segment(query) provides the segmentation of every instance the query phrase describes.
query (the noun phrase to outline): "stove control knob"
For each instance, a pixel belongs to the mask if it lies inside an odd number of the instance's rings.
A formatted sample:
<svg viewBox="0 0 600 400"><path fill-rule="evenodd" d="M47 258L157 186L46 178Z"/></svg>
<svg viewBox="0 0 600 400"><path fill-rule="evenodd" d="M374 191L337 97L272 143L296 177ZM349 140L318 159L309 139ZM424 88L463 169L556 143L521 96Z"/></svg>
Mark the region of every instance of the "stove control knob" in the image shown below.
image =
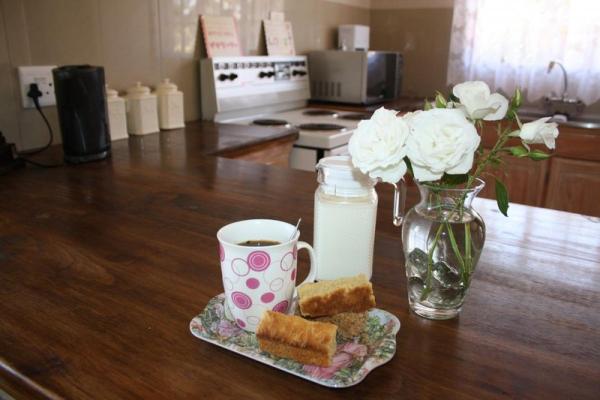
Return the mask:
<svg viewBox="0 0 600 400"><path fill-rule="evenodd" d="M233 81L238 78L238 75L234 73L230 73L232 74L229 74L229 78L232 82Z"/></svg>
<svg viewBox="0 0 600 400"><path fill-rule="evenodd" d="M301 70L294 70L292 73L293 76L305 76L306 74L306 72Z"/></svg>
<svg viewBox="0 0 600 400"><path fill-rule="evenodd" d="M268 78L269 77L273 77L275 74L275 73L271 71L267 73Z"/></svg>
<svg viewBox="0 0 600 400"><path fill-rule="evenodd" d="M229 75L225 74L221 73L223 74L219 74L218 79L223 82L224 81L229 79L230 77Z"/></svg>
<svg viewBox="0 0 600 400"><path fill-rule="evenodd" d="M260 79L267 77L268 75L268 73L263 71L260 71L258 75Z"/></svg>

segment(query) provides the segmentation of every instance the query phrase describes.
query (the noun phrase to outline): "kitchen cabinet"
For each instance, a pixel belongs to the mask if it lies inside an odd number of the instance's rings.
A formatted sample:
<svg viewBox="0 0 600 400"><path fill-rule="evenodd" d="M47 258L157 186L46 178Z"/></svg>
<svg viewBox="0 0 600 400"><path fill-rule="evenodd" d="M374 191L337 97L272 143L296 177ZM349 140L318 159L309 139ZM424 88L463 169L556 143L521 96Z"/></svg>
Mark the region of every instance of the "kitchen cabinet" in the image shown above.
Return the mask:
<svg viewBox="0 0 600 400"><path fill-rule="evenodd" d="M564 126L559 126L560 135L557 141L557 147L552 157L548 160L535 162L529 159L505 158L506 163L502 173L498 172L497 176L502 176L509 193L510 202L549 208L595 216L600 216L600 203L598 199L600 195L600 131ZM484 129L482 142L485 149L489 149L494 145L496 138L496 125L488 122ZM486 179L486 188L481 192L481 197L495 198L494 180L491 176ZM512 139L508 145L516 145L521 142L517 139Z"/></svg>
<svg viewBox="0 0 600 400"><path fill-rule="evenodd" d="M600 198L600 162L575 160L558 157L552 160L552 167L549 174L547 194L543 205L544 207L591 215L600 216L599 210Z"/></svg>
<svg viewBox="0 0 600 400"><path fill-rule="evenodd" d="M502 171L499 171L493 174L501 179L506 185L509 195L510 202L538 206L543 206L543 197L544 193L546 176L548 172L549 161L533 162L528 159L520 159L511 159L505 165ZM480 196L487 198L495 198L495 180L493 176L488 176L484 178L486 185Z"/></svg>

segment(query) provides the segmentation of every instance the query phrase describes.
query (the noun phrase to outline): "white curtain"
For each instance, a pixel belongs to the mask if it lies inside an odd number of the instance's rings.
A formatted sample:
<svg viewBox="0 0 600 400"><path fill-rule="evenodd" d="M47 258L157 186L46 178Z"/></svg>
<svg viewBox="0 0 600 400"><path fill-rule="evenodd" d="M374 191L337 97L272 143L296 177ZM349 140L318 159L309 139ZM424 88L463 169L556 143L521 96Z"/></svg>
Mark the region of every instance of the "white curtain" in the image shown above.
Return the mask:
<svg viewBox="0 0 600 400"><path fill-rule="evenodd" d="M551 94L562 95L562 72L556 67L548 74L548 63L553 60L561 62L568 72L569 86L568 95L590 104L600 99L600 0L455 0L447 80L450 85L469 80L483 80L493 89L503 91L510 96L518 85L526 94L527 100L534 101Z"/></svg>

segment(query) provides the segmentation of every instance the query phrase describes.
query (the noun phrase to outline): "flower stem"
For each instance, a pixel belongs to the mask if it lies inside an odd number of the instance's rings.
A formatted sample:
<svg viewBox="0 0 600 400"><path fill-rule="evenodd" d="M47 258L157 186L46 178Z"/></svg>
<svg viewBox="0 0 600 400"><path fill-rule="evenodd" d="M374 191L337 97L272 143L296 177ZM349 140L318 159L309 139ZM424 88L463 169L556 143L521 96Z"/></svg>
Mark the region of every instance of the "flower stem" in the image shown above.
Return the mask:
<svg viewBox="0 0 600 400"><path fill-rule="evenodd" d="M467 195L467 191L485 170L493 159L495 159L510 137L511 128L508 128L501 132L499 124L499 137L492 150L483 157L478 163L474 173L469 175L465 188L465 192L445 218L443 218L434 238L432 245L428 252L427 274L424 287L420 297L421 301L425 300L431 291L432 272L433 260L433 254L438 244L439 238L445 226L447 229L452 249L461 267L461 274L463 283L465 287L469 284L470 278L472 272L472 240L469 223L465 222L465 249L464 257L460 254L460 250L457 243L451 226L448 221L452 219L454 213L459 212L459 220L463 220L464 206L464 202ZM438 202L437 206L442 209L438 194L437 198ZM481 129L483 125L480 120L478 126ZM521 125L517 118L518 125Z"/></svg>
<svg viewBox="0 0 600 400"><path fill-rule="evenodd" d="M478 162L477 168L473 174L470 174L465 188L469 189L473 183L481 174L487 167L491 161L491 160L495 158L500 151L501 151L505 144L510 138L509 133L510 135L511 129L507 128L500 134L499 138L492 149L482 160Z"/></svg>
<svg viewBox="0 0 600 400"><path fill-rule="evenodd" d="M461 274L465 274L465 263L461 254L453 232L452 226L446 221L445 223L446 229L448 233L452 249L460 265L461 269ZM465 228L468 224L465 223Z"/></svg>
<svg viewBox="0 0 600 400"><path fill-rule="evenodd" d="M438 244L439 238L444 227L443 222L439 227L434 238L433 244L431 248L429 249L428 254L427 274L425 282L425 286L421 295L420 301L425 300L429 294L431 290L432 269L433 263L433 253Z"/></svg>
<svg viewBox="0 0 600 400"><path fill-rule="evenodd" d="M472 267L472 256L471 252L472 246L472 241L470 229L469 224L465 222L465 265L463 278L463 282L466 288L467 284L468 285Z"/></svg>

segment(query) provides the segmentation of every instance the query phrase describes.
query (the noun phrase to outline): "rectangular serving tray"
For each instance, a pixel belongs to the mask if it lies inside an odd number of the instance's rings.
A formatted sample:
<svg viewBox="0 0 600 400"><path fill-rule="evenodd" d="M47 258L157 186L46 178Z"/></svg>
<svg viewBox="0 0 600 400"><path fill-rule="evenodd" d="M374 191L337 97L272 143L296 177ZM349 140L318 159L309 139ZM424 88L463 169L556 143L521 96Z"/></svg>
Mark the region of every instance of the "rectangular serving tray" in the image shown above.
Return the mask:
<svg viewBox="0 0 600 400"><path fill-rule="evenodd" d="M304 365L293 360L276 357L260 350L255 334L240 329L231 318L224 303L225 297L223 293L210 300L203 312L191 320L190 327L192 334L200 339L270 366L324 386L335 388L342 388L355 385L362 381L372 370L384 364L393 358L396 348L396 337L401 325L399 320L389 312L375 308L369 311L365 329L361 335L350 340L337 336L337 348L331 367L321 367L310 365Z"/></svg>

